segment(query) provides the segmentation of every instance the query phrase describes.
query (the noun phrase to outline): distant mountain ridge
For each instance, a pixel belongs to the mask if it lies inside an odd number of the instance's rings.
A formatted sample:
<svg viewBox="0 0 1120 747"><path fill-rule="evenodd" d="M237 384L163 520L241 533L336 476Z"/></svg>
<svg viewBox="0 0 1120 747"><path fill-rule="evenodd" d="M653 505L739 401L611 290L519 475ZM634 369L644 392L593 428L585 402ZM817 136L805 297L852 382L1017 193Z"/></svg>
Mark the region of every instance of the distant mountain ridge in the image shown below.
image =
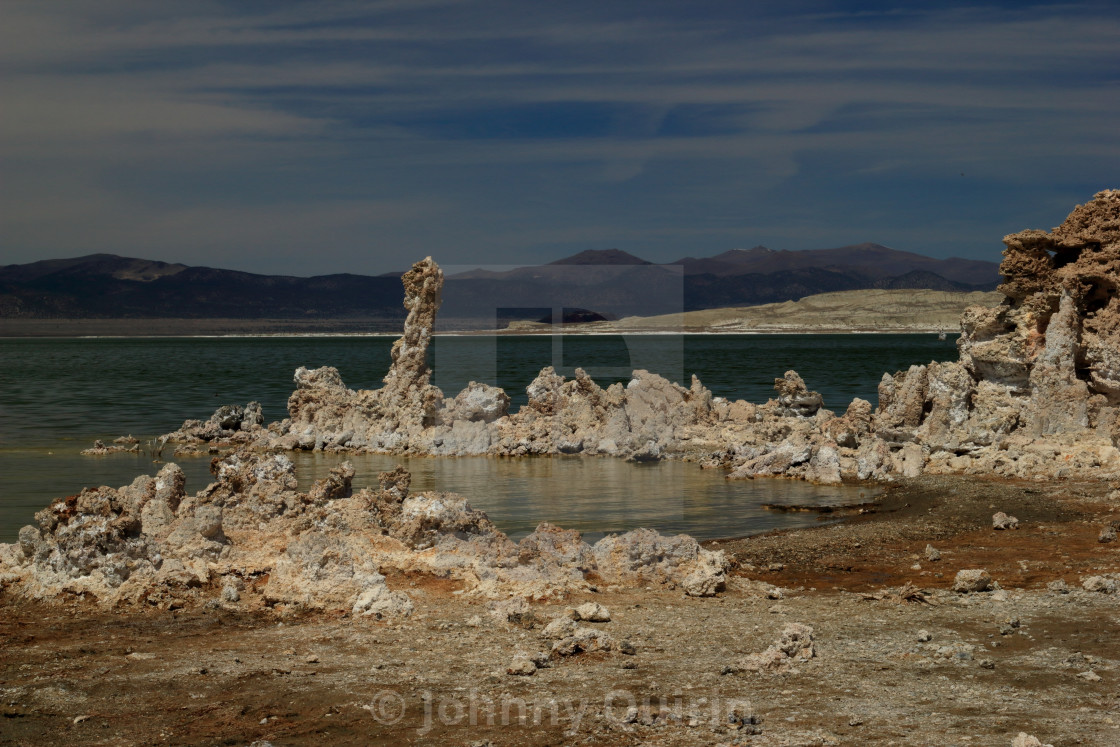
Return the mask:
<svg viewBox="0 0 1120 747"><path fill-rule="evenodd" d="M778 251L763 247L729 251L707 258L686 257L667 264L657 264L618 249L589 250L546 264L504 271L476 270L449 276L445 288L443 318L462 319L496 314L499 327L514 319L538 319L550 308L577 308L609 318L664 313L668 304L691 310L783 302L826 292L868 289L926 289L952 292L991 291L1000 280L997 263L956 258L936 259L869 243L822 250ZM403 319L399 273L374 276L335 274L311 277L275 276L101 254L0 267L0 318L99 319L127 318L242 319L377 319L392 322Z"/></svg>

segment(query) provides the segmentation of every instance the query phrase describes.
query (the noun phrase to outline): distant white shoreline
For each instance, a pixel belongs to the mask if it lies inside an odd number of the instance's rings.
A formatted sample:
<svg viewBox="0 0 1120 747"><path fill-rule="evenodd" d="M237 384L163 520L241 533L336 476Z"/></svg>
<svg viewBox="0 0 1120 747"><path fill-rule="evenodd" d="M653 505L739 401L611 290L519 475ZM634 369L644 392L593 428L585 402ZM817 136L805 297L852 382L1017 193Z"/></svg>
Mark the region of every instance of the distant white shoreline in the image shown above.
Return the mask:
<svg viewBox="0 0 1120 747"><path fill-rule="evenodd" d="M633 331L578 331L556 332L505 332L501 331L475 332L471 331L436 333L432 337L464 338L475 337L524 338L547 337L611 337L664 336L713 337L795 335L799 336L876 335L939 335L941 330L932 329L922 330L792 330L689 331L651 330ZM0 336L0 341L89 340L165 340L188 339L342 339L385 338L394 339L401 337L399 333L349 333L236 333L217 335L196 334L192 335L96 335ZM960 332L945 330L947 339L957 336Z"/></svg>

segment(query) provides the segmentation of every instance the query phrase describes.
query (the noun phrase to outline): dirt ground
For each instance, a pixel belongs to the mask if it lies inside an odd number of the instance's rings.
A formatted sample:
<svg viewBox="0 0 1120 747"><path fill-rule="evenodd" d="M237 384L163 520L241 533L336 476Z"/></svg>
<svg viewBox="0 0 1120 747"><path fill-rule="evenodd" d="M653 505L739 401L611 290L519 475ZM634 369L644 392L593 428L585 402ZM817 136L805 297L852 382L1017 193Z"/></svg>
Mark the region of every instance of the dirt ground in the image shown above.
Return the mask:
<svg viewBox="0 0 1120 747"><path fill-rule="evenodd" d="M1099 543L1100 530L1120 517L1107 484L1021 484L929 477L891 488L878 505L846 517L828 513L821 527L711 543L733 555L736 568L729 590L717 598L697 599L660 588L590 594L534 604L530 616L513 623L489 614L486 604L445 581L390 576L390 585L410 592L417 612L401 624L345 617L248 615L232 607L110 615L81 604L46 606L0 597L0 745L252 744L627 745L1006 745L1022 730L1056 746L1120 744L1120 594L1082 590L1083 577L1120 571L1120 542ZM558 659L529 677L506 674L514 655L549 651L541 629L566 608L588 600L606 605L612 620L588 624L634 646L635 653L592 653ZM816 657L759 672L748 671L740 661L771 646L790 622L812 626ZM949 590L958 569L986 568L1001 589L962 595ZM1018 530L994 531L990 517L999 510L1019 518ZM909 583L927 594L887 592ZM941 552L940 561L927 560L927 543ZM1068 588L1047 587L1061 578Z"/></svg>

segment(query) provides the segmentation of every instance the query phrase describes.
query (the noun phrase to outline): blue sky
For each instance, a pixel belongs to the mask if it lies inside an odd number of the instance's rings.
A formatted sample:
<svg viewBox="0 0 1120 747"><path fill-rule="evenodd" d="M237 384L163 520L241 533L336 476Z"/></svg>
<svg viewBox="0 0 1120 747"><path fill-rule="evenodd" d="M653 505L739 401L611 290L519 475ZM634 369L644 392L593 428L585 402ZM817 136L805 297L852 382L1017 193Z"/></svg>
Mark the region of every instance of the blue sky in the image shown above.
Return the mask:
<svg viewBox="0 0 1120 747"><path fill-rule="evenodd" d="M145 0L14 0L0 4L0 264L101 252L270 273L392 272L429 253L445 264L537 263L588 249L620 248L659 262L763 244L780 249L822 248L870 240L924 254L998 260L1003 234L1029 227L1049 228L1100 189L1120 186L1120 19L1116 4L729 2L384 0L372 2L149 2Z"/></svg>

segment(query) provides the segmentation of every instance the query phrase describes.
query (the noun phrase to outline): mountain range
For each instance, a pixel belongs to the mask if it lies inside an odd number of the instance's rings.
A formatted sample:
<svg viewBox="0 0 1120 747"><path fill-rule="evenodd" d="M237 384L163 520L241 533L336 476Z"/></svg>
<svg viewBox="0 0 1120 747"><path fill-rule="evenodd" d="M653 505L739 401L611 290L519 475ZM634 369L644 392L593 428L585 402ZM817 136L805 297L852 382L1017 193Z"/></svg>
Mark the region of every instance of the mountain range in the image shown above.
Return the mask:
<svg viewBox="0 0 1120 747"><path fill-rule="evenodd" d="M500 327L510 320L546 318L557 310L606 318L779 302L824 292L873 288L960 291L992 290L1000 280L997 263L956 258L936 259L869 243L830 249L780 252L763 247L730 251L710 257L688 257L660 265L619 250L590 250L547 264L502 271L479 269L448 276L444 292L443 319L494 320ZM337 274L309 277L275 276L99 254L0 267L0 318L59 319L163 318L206 319L378 319L393 323L403 318L399 272L376 276Z"/></svg>

